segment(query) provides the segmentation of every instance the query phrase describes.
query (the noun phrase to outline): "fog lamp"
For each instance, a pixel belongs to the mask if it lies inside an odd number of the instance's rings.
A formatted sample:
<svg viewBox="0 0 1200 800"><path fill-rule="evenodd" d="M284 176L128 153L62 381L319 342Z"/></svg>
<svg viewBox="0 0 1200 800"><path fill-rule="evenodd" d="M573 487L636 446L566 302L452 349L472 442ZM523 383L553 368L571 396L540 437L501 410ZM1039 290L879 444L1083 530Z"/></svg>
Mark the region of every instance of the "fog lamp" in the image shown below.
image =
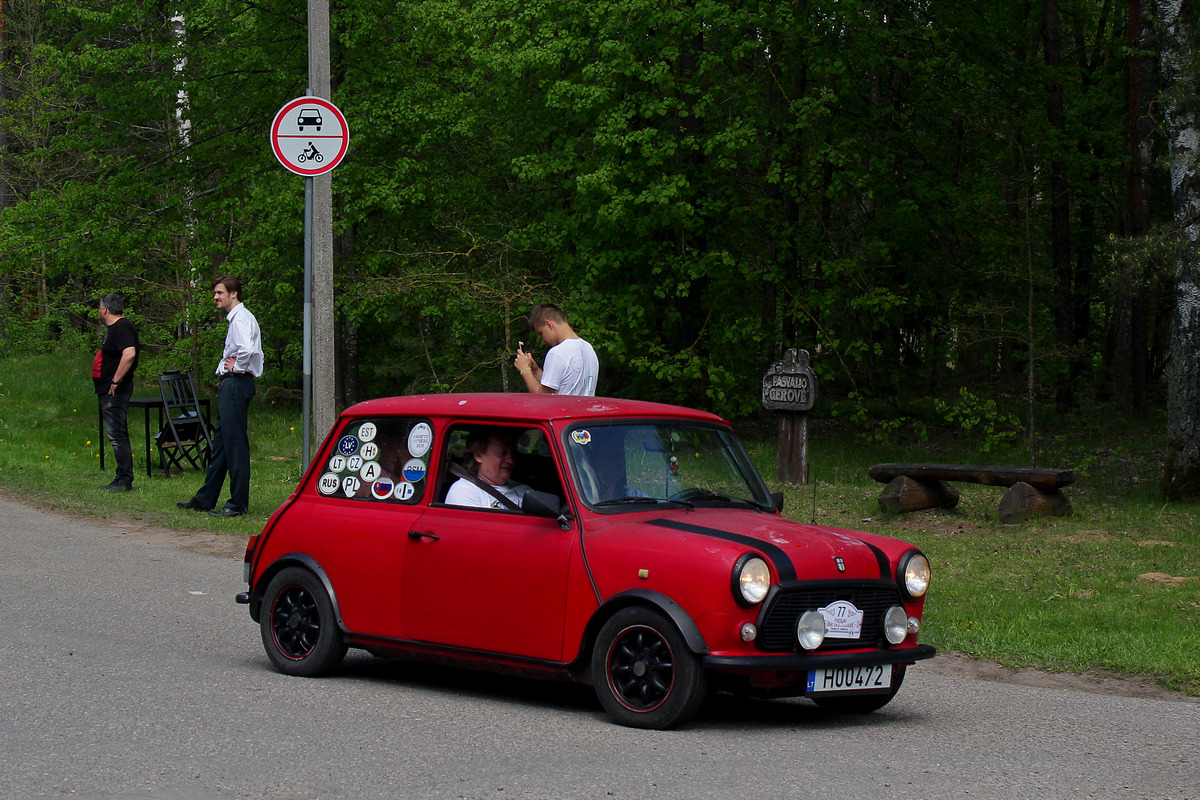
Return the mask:
<svg viewBox="0 0 1200 800"><path fill-rule="evenodd" d="M884 624L884 630L887 641L894 645L902 643L908 635L908 620L904 607L896 605L889 608L885 615Z"/></svg>
<svg viewBox="0 0 1200 800"><path fill-rule="evenodd" d="M820 613L814 610L808 610L802 615L797 624L797 633L800 646L806 650L814 650L822 644L826 634L826 628L824 619Z"/></svg>
<svg viewBox="0 0 1200 800"><path fill-rule="evenodd" d="M747 622L742 625L740 629L740 637L742 641L749 642L756 640L757 633L756 626L752 623Z"/></svg>

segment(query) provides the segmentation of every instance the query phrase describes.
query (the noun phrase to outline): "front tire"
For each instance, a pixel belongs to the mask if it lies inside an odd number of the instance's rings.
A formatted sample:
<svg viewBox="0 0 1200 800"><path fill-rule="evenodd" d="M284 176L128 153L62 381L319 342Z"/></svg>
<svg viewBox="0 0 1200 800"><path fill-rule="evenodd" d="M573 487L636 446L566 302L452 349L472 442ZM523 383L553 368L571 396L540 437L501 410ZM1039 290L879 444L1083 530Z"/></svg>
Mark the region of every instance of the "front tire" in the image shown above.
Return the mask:
<svg viewBox="0 0 1200 800"><path fill-rule="evenodd" d="M290 567L283 570L270 581L264 599L264 611L260 617L260 627L265 650L278 671L289 675L312 677L326 674L336 668L344 658L347 649L335 617L332 603L321 581L309 570L297 567Z"/></svg>
<svg viewBox="0 0 1200 800"><path fill-rule="evenodd" d="M637 728L667 729L686 722L698 711L706 696L706 681L699 660L689 649L674 625L658 611L643 607L630 607L617 612L600 630L591 659L594 688L604 709L619 724Z"/></svg>

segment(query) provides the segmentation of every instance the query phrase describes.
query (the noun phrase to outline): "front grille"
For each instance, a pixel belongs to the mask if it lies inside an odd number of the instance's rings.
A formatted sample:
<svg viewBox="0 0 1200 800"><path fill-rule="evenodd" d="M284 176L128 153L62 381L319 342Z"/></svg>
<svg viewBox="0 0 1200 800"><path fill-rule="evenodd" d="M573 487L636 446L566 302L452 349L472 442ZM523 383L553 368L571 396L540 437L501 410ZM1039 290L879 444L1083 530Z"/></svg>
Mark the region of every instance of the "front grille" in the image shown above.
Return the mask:
<svg viewBox="0 0 1200 800"><path fill-rule="evenodd" d="M902 604L898 586L889 582L823 582L818 584L803 584L790 587L783 586L766 600L757 624L759 632L757 643L761 650L792 652L798 649L796 625L804 611L820 609L840 600L848 601L865 613L859 639L827 639L817 651L886 646L882 631L883 618L889 606Z"/></svg>

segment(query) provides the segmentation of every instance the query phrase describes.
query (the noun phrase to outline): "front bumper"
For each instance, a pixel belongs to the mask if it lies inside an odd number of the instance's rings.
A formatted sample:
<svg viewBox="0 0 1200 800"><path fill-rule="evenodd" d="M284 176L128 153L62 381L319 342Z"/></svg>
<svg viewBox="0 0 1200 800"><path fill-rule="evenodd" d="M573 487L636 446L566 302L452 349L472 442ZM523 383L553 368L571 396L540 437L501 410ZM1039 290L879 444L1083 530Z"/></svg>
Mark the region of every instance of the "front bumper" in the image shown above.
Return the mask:
<svg viewBox="0 0 1200 800"><path fill-rule="evenodd" d="M914 647L891 650L875 650L867 652L794 654L786 655L756 655L734 656L708 655L702 658L702 666L708 670L727 672L763 671L794 672L806 672L813 669L851 667L870 665L909 663L934 657L938 651L931 645L919 645Z"/></svg>

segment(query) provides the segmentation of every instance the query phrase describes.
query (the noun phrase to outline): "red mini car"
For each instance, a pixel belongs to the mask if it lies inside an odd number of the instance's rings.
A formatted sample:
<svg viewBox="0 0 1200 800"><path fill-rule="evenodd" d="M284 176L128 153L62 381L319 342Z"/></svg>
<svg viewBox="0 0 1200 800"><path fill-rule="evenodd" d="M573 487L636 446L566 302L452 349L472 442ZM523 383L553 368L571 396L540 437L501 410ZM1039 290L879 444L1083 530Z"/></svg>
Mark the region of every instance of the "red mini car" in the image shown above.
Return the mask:
<svg viewBox="0 0 1200 800"><path fill-rule="evenodd" d="M335 669L350 646L383 656L434 660L490 670L573 679L593 685L603 708L622 725L669 728L695 715L710 688L763 696L807 696L826 709L868 713L886 704L900 688L907 665L936 653L916 641L931 567L914 546L888 537L790 521L781 516L782 494L771 494L727 423L715 415L674 406L617 399L514 394L449 394L378 399L346 409L294 493L247 546L244 574L250 589L237 597L260 625L264 647L279 671L312 677Z"/></svg>

